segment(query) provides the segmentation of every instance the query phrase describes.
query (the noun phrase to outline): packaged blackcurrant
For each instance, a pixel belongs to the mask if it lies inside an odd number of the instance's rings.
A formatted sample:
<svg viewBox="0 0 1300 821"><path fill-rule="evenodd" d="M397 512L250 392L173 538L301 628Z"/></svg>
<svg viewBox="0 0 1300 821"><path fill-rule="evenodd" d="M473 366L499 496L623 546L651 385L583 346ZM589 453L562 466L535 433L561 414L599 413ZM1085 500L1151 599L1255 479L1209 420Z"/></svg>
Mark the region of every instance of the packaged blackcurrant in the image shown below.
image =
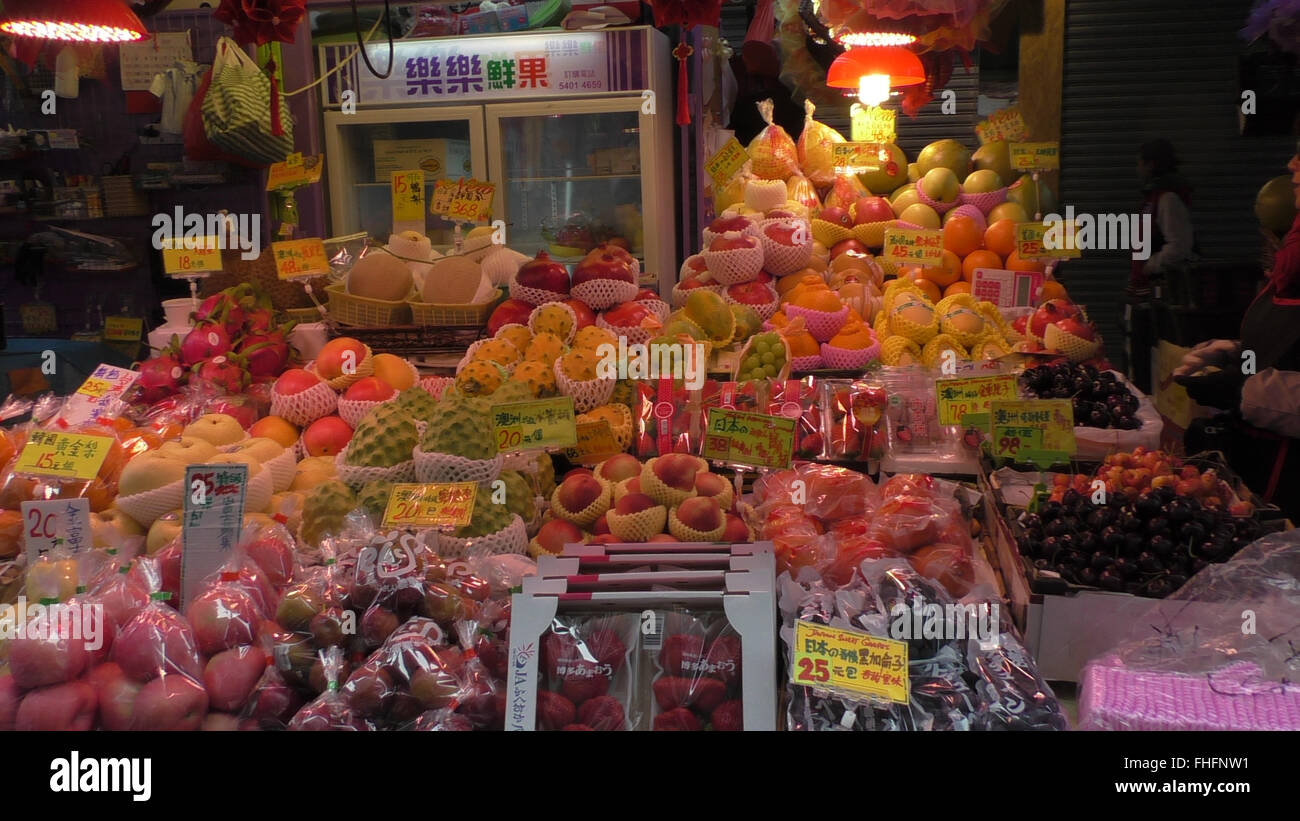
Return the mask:
<svg viewBox="0 0 1300 821"><path fill-rule="evenodd" d="M558 615L540 639L540 680L537 692L537 730L596 729L609 731L637 729L643 718L635 693L636 674L634 649L637 645L639 620L636 613L574 614Z"/></svg>
<svg viewBox="0 0 1300 821"><path fill-rule="evenodd" d="M659 647L654 655L655 673L651 682L652 702L650 706L651 730L656 731L695 731L700 730L743 731L741 639L722 613L671 610L656 614L661 619L657 636Z"/></svg>
<svg viewBox="0 0 1300 821"><path fill-rule="evenodd" d="M326 689L321 695L298 711L286 726L289 731L372 731L375 727L358 712L340 690L340 678L344 665L343 653L338 647L332 647L321 652L320 657L326 681Z"/></svg>

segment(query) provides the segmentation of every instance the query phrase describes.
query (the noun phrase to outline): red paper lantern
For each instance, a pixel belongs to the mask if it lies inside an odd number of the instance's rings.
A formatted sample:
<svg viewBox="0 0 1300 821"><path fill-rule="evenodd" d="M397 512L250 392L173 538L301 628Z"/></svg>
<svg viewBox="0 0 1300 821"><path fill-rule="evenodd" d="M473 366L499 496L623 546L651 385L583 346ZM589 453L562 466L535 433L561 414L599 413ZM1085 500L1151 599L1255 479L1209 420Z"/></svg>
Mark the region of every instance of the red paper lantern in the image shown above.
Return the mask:
<svg viewBox="0 0 1300 821"><path fill-rule="evenodd" d="M79 42L128 42L141 39L147 32L143 22L120 0L62 0L56 3L45 0L4 0L4 18L0 25L0 31L16 36Z"/></svg>

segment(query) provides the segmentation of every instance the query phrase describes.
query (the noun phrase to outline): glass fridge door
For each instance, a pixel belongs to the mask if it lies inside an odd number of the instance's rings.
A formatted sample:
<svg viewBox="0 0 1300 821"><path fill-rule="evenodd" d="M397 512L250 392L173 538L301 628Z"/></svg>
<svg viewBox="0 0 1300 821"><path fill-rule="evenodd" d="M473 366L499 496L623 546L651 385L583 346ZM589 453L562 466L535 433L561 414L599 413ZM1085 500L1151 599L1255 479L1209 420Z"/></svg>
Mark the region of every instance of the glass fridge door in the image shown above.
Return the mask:
<svg viewBox="0 0 1300 821"><path fill-rule="evenodd" d="M483 114L481 106L436 106L418 109L364 110L351 114L326 112L326 177L328 181L331 212L331 230L336 237L362 231L384 241L394 229L391 188L392 171L425 170L425 223L397 226L425 231L436 249L451 248L454 240L454 224L443 217L427 213L435 182L441 179L486 178L487 167L483 143ZM473 226L467 223L462 230L467 231Z"/></svg>
<svg viewBox="0 0 1300 821"><path fill-rule="evenodd" d="M623 98L604 101L562 101L488 106L488 137L493 178L499 185L496 215L505 214L508 245L530 255L542 250L571 266L601 241L623 245L642 261L645 272L646 237L643 223L644 203L641 98Z"/></svg>

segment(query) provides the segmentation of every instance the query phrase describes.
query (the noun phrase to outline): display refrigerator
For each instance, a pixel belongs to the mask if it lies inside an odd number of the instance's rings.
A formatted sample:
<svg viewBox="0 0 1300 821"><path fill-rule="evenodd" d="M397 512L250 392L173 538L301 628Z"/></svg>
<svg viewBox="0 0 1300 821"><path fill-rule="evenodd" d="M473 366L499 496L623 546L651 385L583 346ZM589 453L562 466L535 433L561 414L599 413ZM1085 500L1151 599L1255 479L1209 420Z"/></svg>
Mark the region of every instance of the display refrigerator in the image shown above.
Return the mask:
<svg viewBox="0 0 1300 821"><path fill-rule="evenodd" d="M680 172L674 149L674 111L668 38L649 26L595 31L556 31L395 41L389 78L373 75L352 44L318 47L323 99L330 226L336 236L363 231L382 239L392 231L391 172L423 169L428 193L439 179L488 181L496 185L491 219L505 221L506 245L531 255L542 249L572 267L601 240L625 245L641 262L643 284L667 294L677 279L676 204ZM427 212L422 227L440 251L453 246L457 226L443 217ZM366 50L372 65L382 73L388 64L388 43L371 43Z"/></svg>

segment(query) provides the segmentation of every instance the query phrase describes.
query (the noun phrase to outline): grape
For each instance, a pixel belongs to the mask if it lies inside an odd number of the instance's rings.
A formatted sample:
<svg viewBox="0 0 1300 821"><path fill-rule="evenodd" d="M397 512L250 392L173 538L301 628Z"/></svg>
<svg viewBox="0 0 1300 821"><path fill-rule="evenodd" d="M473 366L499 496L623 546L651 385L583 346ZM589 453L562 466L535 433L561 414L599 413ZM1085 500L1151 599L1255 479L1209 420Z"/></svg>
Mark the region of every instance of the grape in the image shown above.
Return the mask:
<svg viewBox="0 0 1300 821"><path fill-rule="evenodd" d="M772 364L775 360L774 356L770 351L762 354L760 358L764 364Z"/></svg>
<svg viewBox="0 0 1300 821"><path fill-rule="evenodd" d="M768 364L763 366L762 370L765 375L770 378L775 377L779 370L772 364Z"/></svg>

